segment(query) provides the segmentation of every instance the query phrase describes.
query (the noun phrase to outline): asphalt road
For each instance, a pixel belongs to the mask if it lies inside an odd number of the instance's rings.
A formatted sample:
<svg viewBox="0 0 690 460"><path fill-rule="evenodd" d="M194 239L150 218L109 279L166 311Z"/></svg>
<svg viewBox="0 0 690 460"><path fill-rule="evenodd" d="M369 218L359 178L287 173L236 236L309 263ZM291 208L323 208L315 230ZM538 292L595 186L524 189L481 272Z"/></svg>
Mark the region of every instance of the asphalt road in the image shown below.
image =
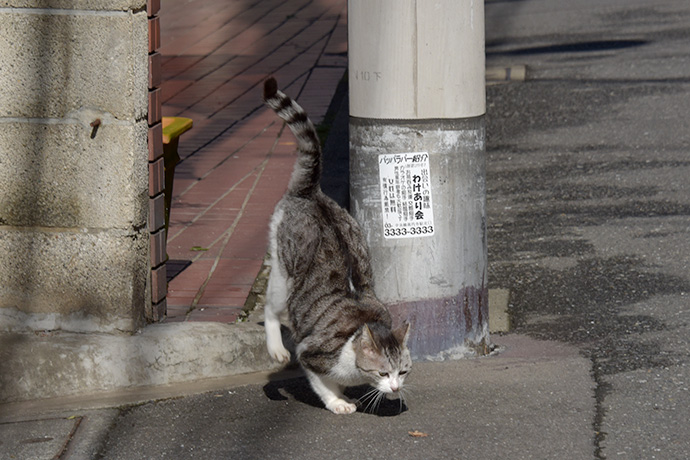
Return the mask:
<svg viewBox="0 0 690 460"><path fill-rule="evenodd" d="M399 400L384 400L378 407L364 403L356 414L337 416L324 409L303 377L218 390L210 393L156 402L122 409L99 450L101 458L111 460L154 459L201 459L205 460L250 459L397 459L401 460L479 458L504 459L591 458L592 382L589 373L589 364L574 347L513 336L500 339L507 351L497 357L437 363L417 363L406 384L408 389L404 404ZM361 397L366 390L355 388L348 391L349 397Z"/></svg>
<svg viewBox="0 0 690 460"><path fill-rule="evenodd" d="M488 87L488 189L490 285L511 290L510 310L517 332L576 345L590 361L597 384L596 455L600 458L687 458L690 447L690 391L690 27L690 3L681 0L569 1L487 1L487 64L504 66L527 65L527 80Z"/></svg>

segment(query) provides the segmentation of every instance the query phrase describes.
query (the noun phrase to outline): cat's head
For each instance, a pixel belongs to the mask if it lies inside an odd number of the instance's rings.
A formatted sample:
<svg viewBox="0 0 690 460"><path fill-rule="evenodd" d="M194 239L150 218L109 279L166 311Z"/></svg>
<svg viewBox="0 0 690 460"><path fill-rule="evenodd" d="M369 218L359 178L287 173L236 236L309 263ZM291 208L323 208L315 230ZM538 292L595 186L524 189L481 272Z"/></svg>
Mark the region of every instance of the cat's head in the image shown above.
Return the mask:
<svg viewBox="0 0 690 460"><path fill-rule="evenodd" d="M407 344L410 328L409 324L404 324L398 329L392 330L379 323L368 323L363 326L361 334L355 344L356 360L357 367L364 377L378 390L385 393L396 393L401 390L405 379L411 369L412 363Z"/></svg>

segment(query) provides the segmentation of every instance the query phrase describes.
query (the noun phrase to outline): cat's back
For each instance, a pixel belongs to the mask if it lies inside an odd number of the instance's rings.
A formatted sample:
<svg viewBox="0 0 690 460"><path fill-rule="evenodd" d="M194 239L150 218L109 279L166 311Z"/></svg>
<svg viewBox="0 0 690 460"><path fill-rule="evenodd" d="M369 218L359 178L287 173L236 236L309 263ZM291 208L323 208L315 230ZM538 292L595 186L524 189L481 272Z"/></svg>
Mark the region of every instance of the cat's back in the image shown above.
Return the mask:
<svg viewBox="0 0 690 460"><path fill-rule="evenodd" d="M310 267L311 277L328 276L325 272L327 267L330 273L340 270L344 272L352 271L350 265L355 265L357 271L361 272L366 267L364 276L369 276L369 257L364 237L358 224L350 214L331 199L321 192L314 197L308 199L291 196L285 196L277 206L272 231L277 242L277 248L288 271L288 275L294 277L303 276L306 269Z"/></svg>

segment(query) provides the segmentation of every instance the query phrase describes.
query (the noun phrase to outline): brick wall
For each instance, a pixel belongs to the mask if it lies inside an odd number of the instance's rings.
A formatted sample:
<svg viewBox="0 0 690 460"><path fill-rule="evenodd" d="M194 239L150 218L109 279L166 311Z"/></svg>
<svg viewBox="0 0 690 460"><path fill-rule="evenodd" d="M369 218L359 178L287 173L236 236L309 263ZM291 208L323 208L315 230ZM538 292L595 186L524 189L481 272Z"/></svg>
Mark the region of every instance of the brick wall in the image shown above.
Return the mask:
<svg viewBox="0 0 690 460"><path fill-rule="evenodd" d="M150 248L152 307L146 318L157 322L165 317L167 285L166 272L166 240L164 196L165 178L162 139L160 90L161 80L161 56L157 51L160 46L160 23L157 15L160 8L160 0L148 0L147 4L148 26L149 78L148 85L149 89L148 98L149 110L148 114L149 134L148 138L149 146L149 196L151 212L149 222L149 229L151 233Z"/></svg>

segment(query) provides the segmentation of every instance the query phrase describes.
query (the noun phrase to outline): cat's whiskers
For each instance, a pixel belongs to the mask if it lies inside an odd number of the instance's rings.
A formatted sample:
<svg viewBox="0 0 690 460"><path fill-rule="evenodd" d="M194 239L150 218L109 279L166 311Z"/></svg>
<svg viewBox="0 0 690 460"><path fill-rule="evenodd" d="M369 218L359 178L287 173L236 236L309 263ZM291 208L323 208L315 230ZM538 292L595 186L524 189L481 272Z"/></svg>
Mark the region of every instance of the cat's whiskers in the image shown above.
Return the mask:
<svg viewBox="0 0 690 460"><path fill-rule="evenodd" d="M379 391L376 397L375 404L372 413L378 413L381 403L385 397L387 395L383 392Z"/></svg>
<svg viewBox="0 0 690 460"><path fill-rule="evenodd" d="M377 389L373 388L370 390L361 397L360 397L358 401L363 406L363 412L367 412L378 391ZM366 403L366 406L363 405Z"/></svg>
<svg viewBox="0 0 690 460"><path fill-rule="evenodd" d="M377 412L380 405L382 399L386 394L376 388L372 388L372 389L363 395L359 400L359 401L363 406L366 402L366 405L362 411L372 413Z"/></svg>

